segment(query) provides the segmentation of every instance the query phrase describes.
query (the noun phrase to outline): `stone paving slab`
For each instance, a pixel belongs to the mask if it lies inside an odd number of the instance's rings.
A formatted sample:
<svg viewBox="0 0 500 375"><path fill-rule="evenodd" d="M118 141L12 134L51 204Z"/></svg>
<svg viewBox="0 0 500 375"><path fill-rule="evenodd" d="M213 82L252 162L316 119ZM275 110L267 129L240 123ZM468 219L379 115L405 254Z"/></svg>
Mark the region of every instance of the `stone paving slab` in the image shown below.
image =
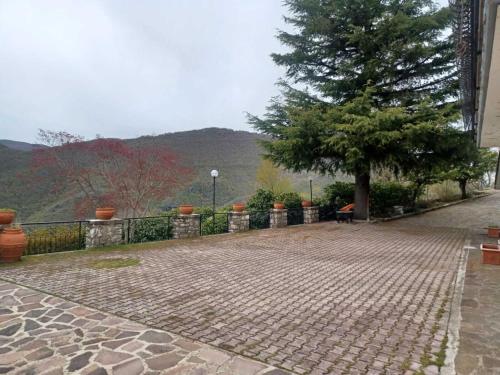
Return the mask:
<svg viewBox="0 0 500 375"><path fill-rule="evenodd" d="M25 374L57 374L74 373L98 375L112 374L121 375L151 374L186 375L224 374L261 375L287 375L285 371L202 344L159 330L150 328L141 324L98 311L81 305L10 283L0 281L0 373Z"/></svg>
<svg viewBox="0 0 500 375"><path fill-rule="evenodd" d="M415 373L422 370L429 374L436 373L438 368L433 365L446 334L446 314L449 304L449 291L455 276L465 236L462 230L399 225L395 222L374 225L323 223L278 230L263 230L241 235L231 235L162 244L162 248L121 252L95 253L63 259L51 257L34 265L1 267L1 277L133 320L301 374L388 374ZM115 269L94 269L89 264L92 260L125 256L141 260L138 266Z"/></svg>

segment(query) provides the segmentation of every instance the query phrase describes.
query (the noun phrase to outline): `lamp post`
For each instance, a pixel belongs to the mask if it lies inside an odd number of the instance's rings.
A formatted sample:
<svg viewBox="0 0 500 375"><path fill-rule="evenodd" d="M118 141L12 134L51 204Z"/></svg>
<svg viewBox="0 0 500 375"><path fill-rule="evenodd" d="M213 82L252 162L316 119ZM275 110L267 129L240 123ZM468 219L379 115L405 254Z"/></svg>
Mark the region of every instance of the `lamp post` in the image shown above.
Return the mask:
<svg viewBox="0 0 500 375"><path fill-rule="evenodd" d="M219 173L218 170L215 169L211 171L211 175L213 179L213 224L215 227L215 214L216 196L216 191L215 193L216 185L216 178L217 178Z"/></svg>
<svg viewBox="0 0 500 375"><path fill-rule="evenodd" d="M312 185L313 177L311 176L309 177L310 191L310 200L312 203L313 199L313 192Z"/></svg>

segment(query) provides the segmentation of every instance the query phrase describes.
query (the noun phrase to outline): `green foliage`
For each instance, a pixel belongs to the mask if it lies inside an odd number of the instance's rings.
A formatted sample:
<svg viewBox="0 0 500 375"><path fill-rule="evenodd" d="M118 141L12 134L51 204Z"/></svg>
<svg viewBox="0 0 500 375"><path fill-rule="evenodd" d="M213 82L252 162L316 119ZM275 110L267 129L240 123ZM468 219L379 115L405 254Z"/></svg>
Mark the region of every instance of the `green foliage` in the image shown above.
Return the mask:
<svg viewBox="0 0 500 375"><path fill-rule="evenodd" d="M258 189L254 195L249 199L246 206L248 210L253 211L266 211L272 208L276 198L274 194L270 190Z"/></svg>
<svg viewBox="0 0 500 375"><path fill-rule="evenodd" d="M219 234L227 232L228 228L228 218L227 214L231 209L231 207L225 207L220 209L216 209L215 216L211 207L197 207L194 212L200 214L201 228L201 235L206 235Z"/></svg>
<svg viewBox="0 0 500 375"><path fill-rule="evenodd" d="M301 195L295 192L286 192L280 194L276 196L276 201L284 203L286 209L287 208L288 209L301 208L301 204L302 200Z"/></svg>
<svg viewBox="0 0 500 375"><path fill-rule="evenodd" d="M135 243L166 240L172 238L172 224L171 219L172 213L163 213L162 217L148 218L143 218L130 221L130 229L129 237L130 242Z"/></svg>
<svg viewBox="0 0 500 375"><path fill-rule="evenodd" d="M370 202L371 214L377 217L390 215L393 207L398 205L406 207L410 207L413 206L413 197L414 191L412 186L403 184L396 182L378 182L372 184L370 192Z"/></svg>
<svg viewBox="0 0 500 375"><path fill-rule="evenodd" d="M330 185L329 185L324 188L324 196L329 204L336 204L340 207L344 206L353 202L354 200L354 193L355 187L353 183L341 182L336 182Z"/></svg>
<svg viewBox="0 0 500 375"><path fill-rule="evenodd" d="M281 54L273 54L274 61L287 69L287 81L281 81L282 97L272 100L267 113L263 118L249 115L249 122L257 129L273 138L262 142L267 152L266 156L276 164L296 171L313 170L325 173L340 171L357 176L358 190L356 210L362 215L362 206L367 197L369 174L373 167L384 166L397 170L409 155L420 154L422 143L426 151L436 146L436 135L458 116L459 108L455 101L458 88L454 46L450 36L443 38L452 23L452 12L447 8L438 9L431 0L411 0L403 3L378 0L335 0L327 2L304 0L285 0L291 14L285 19L293 31L280 31L277 38L291 51ZM288 82L299 83L306 90L293 88Z"/></svg>
<svg viewBox="0 0 500 375"><path fill-rule="evenodd" d="M288 192L292 190L291 182L289 178L285 177L283 171L279 168L273 165L273 163L269 160L263 159L257 171L256 176L257 183L260 188L271 191L275 194L279 194L284 192Z"/></svg>
<svg viewBox="0 0 500 375"><path fill-rule="evenodd" d="M27 228L25 229L28 242L24 255L28 255L48 253L75 250L83 248L85 244L84 239L85 228L83 227L81 233L78 225L62 226L61 226L33 228Z"/></svg>

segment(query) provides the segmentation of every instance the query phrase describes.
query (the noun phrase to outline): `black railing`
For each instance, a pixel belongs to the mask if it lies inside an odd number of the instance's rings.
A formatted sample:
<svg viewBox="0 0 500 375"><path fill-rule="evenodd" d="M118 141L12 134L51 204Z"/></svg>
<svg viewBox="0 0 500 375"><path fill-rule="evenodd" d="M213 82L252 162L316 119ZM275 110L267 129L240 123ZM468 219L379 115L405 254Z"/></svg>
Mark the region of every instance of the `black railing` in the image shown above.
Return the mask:
<svg viewBox="0 0 500 375"><path fill-rule="evenodd" d="M336 220L336 213L338 208L336 205L332 204L330 205L320 205L319 208L319 221L331 221Z"/></svg>
<svg viewBox="0 0 500 375"><path fill-rule="evenodd" d="M303 209L301 208L289 208L291 209L287 209L287 225L296 225L303 224L304 222L304 218Z"/></svg>
<svg viewBox="0 0 500 375"><path fill-rule="evenodd" d="M86 229L88 221L75 221L69 222L61 221L59 222L47 222L27 223L21 224L27 238L28 242L24 255L31 255L85 249L85 243Z"/></svg>
<svg viewBox="0 0 500 375"><path fill-rule="evenodd" d="M124 238L124 242L129 243L137 243L167 240L173 238L172 221L172 217L175 215L162 215L153 217L131 218L125 219L123 232Z"/></svg>
<svg viewBox="0 0 500 375"><path fill-rule="evenodd" d="M250 211L249 214L249 228L252 229L265 229L270 227L270 214L268 210L264 211Z"/></svg>
<svg viewBox="0 0 500 375"><path fill-rule="evenodd" d="M229 230L229 212L223 212L221 213L208 213L200 214L200 236L227 233Z"/></svg>

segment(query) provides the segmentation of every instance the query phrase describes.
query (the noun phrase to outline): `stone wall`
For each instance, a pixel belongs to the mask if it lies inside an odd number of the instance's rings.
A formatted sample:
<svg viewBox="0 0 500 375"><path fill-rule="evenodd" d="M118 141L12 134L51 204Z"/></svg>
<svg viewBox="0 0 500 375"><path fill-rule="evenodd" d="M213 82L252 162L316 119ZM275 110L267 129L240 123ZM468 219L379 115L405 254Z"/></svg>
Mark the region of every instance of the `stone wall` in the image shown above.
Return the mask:
<svg viewBox="0 0 500 375"><path fill-rule="evenodd" d="M271 209L270 212L270 228L279 228L286 227L287 225L287 210L285 209Z"/></svg>
<svg viewBox="0 0 500 375"><path fill-rule="evenodd" d="M310 224L314 223L319 222L319 207L315 206L311 207L304 207L303 210L304 220L304 224Z"/></svg>
<svg viewBox="0 0 500 375"><path fill-rule="evenodd" d="M229 233L234 233L238 232L247 231L249 230L250 217L249 213L244 211L245 212L230 212L229 215Z"/></svg>
<svg viewBox="0 0 500 375"><path fill-rule="evenodd" d="M123 220L119 219L112 219L110 220L90 220L86 229L86 240L85 242L86 248L91 248L121 244L123 243Z"/></svg>
<svg viewBox="0 0 500 375"><path fill-rule="evenodd" d="M200 214L193 214L191 215L180 215L172 218L173 228L173 238L176 239L191 238L200 236Z"/></svg>

